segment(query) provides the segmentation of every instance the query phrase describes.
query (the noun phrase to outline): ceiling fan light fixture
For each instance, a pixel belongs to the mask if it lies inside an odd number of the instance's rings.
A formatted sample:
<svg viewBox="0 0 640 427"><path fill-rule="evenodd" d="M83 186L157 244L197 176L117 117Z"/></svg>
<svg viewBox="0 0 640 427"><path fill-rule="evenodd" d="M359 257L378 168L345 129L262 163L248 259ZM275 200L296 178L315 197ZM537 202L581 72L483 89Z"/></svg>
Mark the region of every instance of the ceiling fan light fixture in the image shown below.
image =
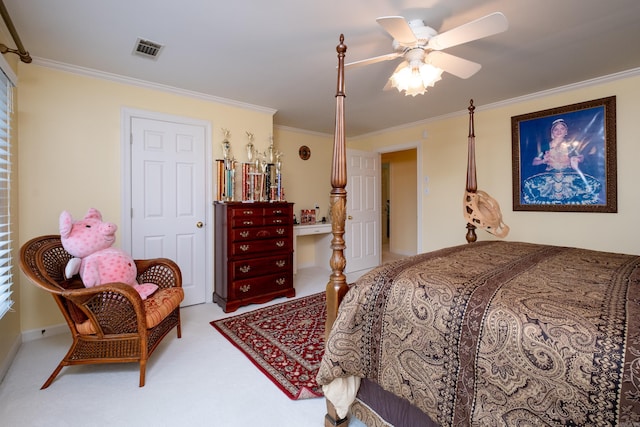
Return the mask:
<svg viewBox="0 0 640 427"><path fill-rule="evenodd" d="M418 66L408 65L395 72L390 78L392 86L398 89L399 92L405 91L405 96L409 95L414 96L425 93L428 87L433 87L436 82L440 80L443 70L427 63L423 63Z"/></svg>
<svg viewBox="0 0 640 427"><path fill-rule="evenodd" d="M503 13L495 12L441 33L430 27L426 26L423 20L407 20L401 16L383 16L375 20L393 39L392 45L395 52L391 54L383 55L346 64L345 68L377 63L402 57L403 61L397 68L384 86L384 90L395 87L401 92L405 90L405 95L413 95L424 94L429 86L433 86L441 77L441 73L445 71L459 78L466 79L470 77L480 70L480 64L443 52L442 50L506 31L509 23Z"/></svg>

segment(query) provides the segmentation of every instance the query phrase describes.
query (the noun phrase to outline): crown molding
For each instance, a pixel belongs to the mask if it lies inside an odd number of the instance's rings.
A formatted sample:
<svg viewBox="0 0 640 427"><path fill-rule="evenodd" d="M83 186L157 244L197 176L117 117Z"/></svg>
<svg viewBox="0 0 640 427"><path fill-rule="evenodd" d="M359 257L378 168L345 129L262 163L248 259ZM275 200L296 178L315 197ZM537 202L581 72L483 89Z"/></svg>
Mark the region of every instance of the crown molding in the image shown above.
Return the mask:
<svg viewBox="0 0 640 427"><path fill-rule="evenodd" d="M325 137L331 137L331 138L335 135L331 134L322 132L307 130L304 129L287 126L281 125L275 125L274 123L274 129L279 129L279 130L292 132L310 135L310 136Z"/></svg>
<svg viewBox="0 0 640 427"><path fill-rule="evenodd" d="M589 87L640 75L640 67L628 70L566 85L509 99L480 106L476 106L476 112L486 110L504 107L545 97ZM418 121L397 126L365 134L350 138L350 140L358 140L391 132L398 131L420 126L439 121L468 114L468 110L465 109L460 111Z"/></svg>
<svg viewBox="0 0 640 427"><path fill-rule="evenodd" d="M216 103L252 111L269 114L272 116L278 111L275 109L256 105L188 90L128 77L64 63L43 58L33 57L33 64L48 68L100 79L164 92L183 96Z"/></svg>

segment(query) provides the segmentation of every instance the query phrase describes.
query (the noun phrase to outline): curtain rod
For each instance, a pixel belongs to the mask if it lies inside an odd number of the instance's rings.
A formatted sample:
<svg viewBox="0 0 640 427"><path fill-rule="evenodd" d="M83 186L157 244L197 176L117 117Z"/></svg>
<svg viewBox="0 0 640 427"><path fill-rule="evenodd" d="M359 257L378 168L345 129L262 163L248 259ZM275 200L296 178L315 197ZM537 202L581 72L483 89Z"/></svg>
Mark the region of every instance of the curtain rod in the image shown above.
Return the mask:
<svg viewBox="0 0 640 427"><path fill-rule="evenodd" d="M17 47L17 49L12 49L1 43L0 44L0 53L4 54L8 52L17 54L23 62L27 63L31 63L32 59L29 53L25 49L14 26L7 10L2 0L0 0L0 13Z"/></svg>

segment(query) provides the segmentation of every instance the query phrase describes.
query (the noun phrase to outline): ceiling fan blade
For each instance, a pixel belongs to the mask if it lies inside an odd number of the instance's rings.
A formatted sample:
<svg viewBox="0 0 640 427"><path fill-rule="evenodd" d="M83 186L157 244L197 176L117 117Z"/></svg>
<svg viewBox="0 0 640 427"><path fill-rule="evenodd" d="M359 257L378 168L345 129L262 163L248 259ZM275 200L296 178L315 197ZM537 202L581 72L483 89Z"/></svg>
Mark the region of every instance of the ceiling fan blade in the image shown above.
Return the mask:
<svg viewBox="0 0 640 427"><path fill-rule="evenodd" d="M460 78L465 79L469 78L481 69L481 65L477 63L440 51L434 51L428 54L427 61L433 65L443 70Z"/></svg>
<svg viewBox="0 0 640 427"><path fill-rule="evenodd" d="M405 60L406 61L403 61L396 67L394 71L391 75L392 76L401 69L409 65L409 62ZM391 76L387 81L387 82L383 88L384 92L393 88L391 80Z"/></svg>
<svg viewBox="0 0 640 427"><path fill-rule="evenodd" d="M396 41L402 44L409 44L416 43L417 39L411 28L403 17L398 16L377 17L376 22L382 26Z"/></svg>
<svg viewBox="0 0 640 427"><path fill-rule="evenodd" d="M345 68L355 68L355 67L367 65L379 62L395 59L403 55L401 53L392 53L388 54L358 61L350 62L352 63L345 64Z"/></svg>
<svg viewBox="0 0 640 427"><path fill-rule="evenodd" d="M503 32L507 30L508 26L508 22L505 16L500 12L493 13L450 30L435 36L429 40L427 48L435 50L440 50L472 41Z"/></svg>

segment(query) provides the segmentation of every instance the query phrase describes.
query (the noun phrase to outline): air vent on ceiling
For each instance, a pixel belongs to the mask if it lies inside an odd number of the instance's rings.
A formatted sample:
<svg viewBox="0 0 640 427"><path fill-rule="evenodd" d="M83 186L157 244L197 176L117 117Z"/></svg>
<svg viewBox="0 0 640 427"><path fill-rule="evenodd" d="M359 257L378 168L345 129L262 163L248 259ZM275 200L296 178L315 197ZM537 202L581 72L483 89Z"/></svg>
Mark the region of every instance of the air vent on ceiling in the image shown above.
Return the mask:
<svg viewBox="0 0 640 427"><path fill-rule="evenodd" d="M135 45L134 51L133 53L141 56L149 58L156 59L160 53L160 52L163 47L163 45L144 39L138 38Z"/></svg>

